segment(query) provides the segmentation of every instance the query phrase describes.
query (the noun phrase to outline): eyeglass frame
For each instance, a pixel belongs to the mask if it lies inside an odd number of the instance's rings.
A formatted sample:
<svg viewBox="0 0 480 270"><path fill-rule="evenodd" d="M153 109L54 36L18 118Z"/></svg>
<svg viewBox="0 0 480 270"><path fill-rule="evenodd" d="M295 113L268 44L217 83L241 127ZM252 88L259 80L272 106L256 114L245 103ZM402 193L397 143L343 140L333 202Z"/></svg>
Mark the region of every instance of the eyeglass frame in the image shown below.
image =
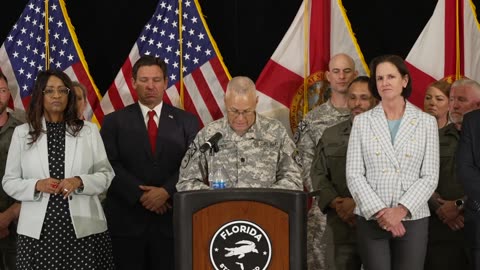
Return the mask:
<svg viewBox="0 0 480 270"><path fill-rule="evenodd" d="M229 109L228 108L227 113L233 114L231 115L235 118L234 119L239 117L241 115L245 118L253 115L256 111L255 109L251 110L244 110L242 111L234 109Z"/></svg>
<svg viewBox="0 0 480 270"><path fill-rule="evenodd" d="M53 96L55 92L61 96L68 96L68 95L71 91L71 89L67 87L63 87L65 88L58 89L48 88L49 89L44 89L42 92L44 96ZM66 92L62 91L64 90L68 90Z"/></svg>

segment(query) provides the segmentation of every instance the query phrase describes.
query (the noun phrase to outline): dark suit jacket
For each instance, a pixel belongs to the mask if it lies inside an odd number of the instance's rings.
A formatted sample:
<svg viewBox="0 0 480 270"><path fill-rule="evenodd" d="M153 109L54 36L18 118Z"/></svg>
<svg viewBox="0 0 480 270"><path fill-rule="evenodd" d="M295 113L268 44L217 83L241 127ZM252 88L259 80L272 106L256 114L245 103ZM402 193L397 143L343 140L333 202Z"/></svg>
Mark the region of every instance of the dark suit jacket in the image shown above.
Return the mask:
<svg viewBox="0 0 480 270"><path fill-rule="evenodd" d="M480 212L472 211L472 209L477 208L480 203L480 110L476 110L465 115L463 120L460 138L457 148L456 157L456 170L458 178L463 185L467 198L465 214L465 239L470 247L480 248L480 230L478 229L480 225Z"/></svg>
<svg viewBox="0 0 480 270"><path fill-rule="evenodd" d="M440 156L440 168L439 181L436 190L440 197L447 200L455 200L463 197L464 195L463 187L457 178L455 170L455 154L460 134L453 123L452 123L440 129L439 130ZM429 206L431 211L431 215L429 221L429 244L435 244L454 241L458 243L448 243L451 245L463 245L464 231L462 230L454 231L440 220L436 212L440 205L436 200L438 199L432 197L429 200Z"/></svg>
<svg viewBox="0 0 480 270"><path fill-rule="evenodd" d="M137 236L144 232L148 226L156 226L164 236L173 236L172 221L172 211L162 215L156 214L144 208L139 201L143 191L139 189L139 185L146 185L164 187L172 198L176 190L175 186L178 180L179 168L183 157L189 145L195 137L199 127L197 118L191 114L164 103L161 111L155 156L152 154L146 126L139 105L135 103L113 113L106 115L101 129L101 133L109 160L116 174L108 191L105 206L105 211L110 232L114 236Z"/></svg>
<svg viewBox="0 0 480 270"><path fill-rule="evenodd" d="M480 203L480 110L476 110L465 115L463 121L461 134L457 149L456 158L457 175L459 180L461 181L464 187L465 194L468 198L468 200L473 199Z"/></svg>

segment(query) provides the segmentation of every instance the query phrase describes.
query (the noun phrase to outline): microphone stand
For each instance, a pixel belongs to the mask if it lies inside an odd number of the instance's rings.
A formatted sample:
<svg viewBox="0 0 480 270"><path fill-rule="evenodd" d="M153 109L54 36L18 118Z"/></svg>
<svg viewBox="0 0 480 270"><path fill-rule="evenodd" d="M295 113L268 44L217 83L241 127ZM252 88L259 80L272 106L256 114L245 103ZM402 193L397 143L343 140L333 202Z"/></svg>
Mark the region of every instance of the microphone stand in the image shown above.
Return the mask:
<svg viewBox="0 0 480 270"><path fill-rule="evenodd" d="M212 187L212 179L215 171L213 167L213 159L215 155L215 153L219 151L219 147L215 142L209 149L209 153L207 157L206 155L206 170L202 169L204 168L202 164L203 163L201 157L198 161L198 164L202 175L203 181L203 183L210 187ZM211 168L207 165L211 164L213 168ZM203 155L206 152L202 152Z"/></svg>
<svg viewBox="0 0 480 270"><path fill-rule="evenodd" d="M219 148L217 143L215 143L210 147L209 152L209 154L210 156L214 156L216 152L217 153L219 150Z"/></svg>
<svg viewBox="0 0 480 270"><path fill-rule="evenodd" d="M208 177L208 181L210 188L212 188L212 184L214 180L214 178L213 180L217 167L216 169L214 165L214 161L215 153L219 152L219 148L217 143L214 143L209 149L209 154L207 160L209 160L210 162L207 161L207 164L211 164L211 168L209 168Z"/></svg>

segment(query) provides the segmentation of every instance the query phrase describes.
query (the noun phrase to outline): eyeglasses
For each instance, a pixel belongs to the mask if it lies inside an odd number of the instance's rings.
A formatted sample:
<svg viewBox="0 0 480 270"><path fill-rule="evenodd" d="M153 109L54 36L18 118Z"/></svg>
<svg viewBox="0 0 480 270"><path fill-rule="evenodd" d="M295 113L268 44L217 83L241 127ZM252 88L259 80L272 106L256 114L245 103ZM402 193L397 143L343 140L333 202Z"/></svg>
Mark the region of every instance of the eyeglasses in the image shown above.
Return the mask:
<svg viewBox="0 0 480 270"><path fill-rule="evenodd" d="M45 88L47 89L43 90L43 94L46 96L53 96L55 93L60 95L61 96L67 96L69 94L70 90L70 89L66 87L64 88L55 89L51 88Z"/></svg>
<svg viewBox="0 0 480 270"><path fill-rule="evenodd" d="M235 118L239 117L241 114L244 117L248 117L252 116L255 112L255 110L250 110L240 111L235 109L231 109L227 111L229 114Z"/></svg>

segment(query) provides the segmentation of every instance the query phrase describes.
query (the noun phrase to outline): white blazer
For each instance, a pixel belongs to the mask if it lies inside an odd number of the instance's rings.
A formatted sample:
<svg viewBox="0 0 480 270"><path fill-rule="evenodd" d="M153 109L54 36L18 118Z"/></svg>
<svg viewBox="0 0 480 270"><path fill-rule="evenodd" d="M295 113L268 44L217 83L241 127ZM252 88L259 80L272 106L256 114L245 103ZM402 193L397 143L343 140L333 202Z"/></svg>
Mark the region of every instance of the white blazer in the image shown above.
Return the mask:
<svg viewBox="0 0 480 270"><path fill-rule="evenodd" d="M77 238L106 231L107 225L102 206L97 196L108 188L114 175L113 170L108 160L103 143L96 125L85 121L84 126L76 137L66 133L65 146L65 178L77 176L81 177L84 187L82 192L77 191L71 194L68 199L70 213ZM35 192L35 185L38 180L50 177L48 161L47 140L46 134L42 133L33 145L27 145L30 140L28 124L17 126L13 134L7 160L5 172L2 183L6 193L15 199L21 202L21 209L17 229L17 233L39 239L50 195L51 194ZM44 119L42 128L46 129Z"/></svg>
<svg viewBox="0 0 480 270"><path fill-rule="evenodd" d="M357 116L354 119L347 152L346 174L348 187L357 205L355 213L367 219L375 219L374 215L380 210L387 207L395 207L402 203L409 211L410 215L406 215L406 220L414 220L426 217L430 215L427 201L433 193L438 183L439 165L439 143L437 123L434 117L423 112L407 101L405 110L393 146L385 113L381 104L371 110Z"/></svg>

